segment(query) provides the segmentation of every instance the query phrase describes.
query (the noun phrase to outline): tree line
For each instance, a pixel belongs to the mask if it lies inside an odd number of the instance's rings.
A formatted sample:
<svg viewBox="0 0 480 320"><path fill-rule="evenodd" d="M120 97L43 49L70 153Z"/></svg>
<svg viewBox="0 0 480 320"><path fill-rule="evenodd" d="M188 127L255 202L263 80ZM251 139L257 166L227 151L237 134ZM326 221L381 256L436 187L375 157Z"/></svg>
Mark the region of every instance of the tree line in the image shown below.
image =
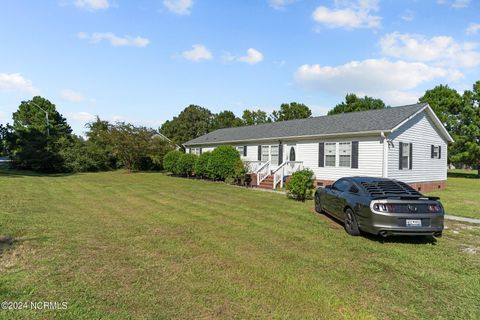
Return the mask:
<svg viewBox="0 0 480 320"><path fill-rule="evenodd" d="M67 172L103 171L121 168L125 168L130 171L137 170L149 170L162 169L164 155L174 148L173 144L153 129L122 122L110 123L97 117L95 121L86 124L86 138L73 134L70 126L65 118L56 110L56 106L47 99L37 96L31 100L21 102L17 111L13 113L13 124L0 127L1 144L4 154L8 155L14 168L50 173ZM45 113L48 112L48 123Z"/></svg>
<svg viewBox="0 0 480 320"><path fill-rule="evenodd" d="M185 142L218 129L261 124L282 121L308 118L312 116L312 111L307 105L295 102L281 104L279 109L270 114L259 109L253 110L244 110L241 117L236 116L234 112L227 110L216 113L197 105L189 105L176 116L166 122L157 130L122 122L110 123L99 118L87 124L86 138L73 134L66 120L56 109L54 104L42 97L35 97L31 100L22 102L13 116L13 125L0 125L0 155L9 155L15 168L47 172L78 171L97 171L114 169L123 167L129 170L163 170L163 156L169 151L182 146ZM449 147L448 162L457 166L475 167L480 164L480 81L476 81L471 90L466 90L461 94L446 85L440 85L426 91L418 102L429 104L455 140ZM380 99L369 97L360 97L354 94L347 94L345 100L329 111L327 115L387 108L389 107ZM48 112L49 122L47 126L44 111Z"/></svg>

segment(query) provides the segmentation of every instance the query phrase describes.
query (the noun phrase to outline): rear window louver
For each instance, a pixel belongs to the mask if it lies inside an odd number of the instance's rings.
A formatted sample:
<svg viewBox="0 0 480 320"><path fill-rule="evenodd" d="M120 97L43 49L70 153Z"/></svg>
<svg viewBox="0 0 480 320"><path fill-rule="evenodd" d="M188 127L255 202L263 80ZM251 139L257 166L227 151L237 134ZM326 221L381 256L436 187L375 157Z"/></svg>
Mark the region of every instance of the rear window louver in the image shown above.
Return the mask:
<svg viewBox="0 0 480 320"><path fill-rule="evenodd" d="M369 195L373 197L390 196L421 196L423 195L408 185L402 182L398 181L365 181L360 183L369 194Z"/></svg>

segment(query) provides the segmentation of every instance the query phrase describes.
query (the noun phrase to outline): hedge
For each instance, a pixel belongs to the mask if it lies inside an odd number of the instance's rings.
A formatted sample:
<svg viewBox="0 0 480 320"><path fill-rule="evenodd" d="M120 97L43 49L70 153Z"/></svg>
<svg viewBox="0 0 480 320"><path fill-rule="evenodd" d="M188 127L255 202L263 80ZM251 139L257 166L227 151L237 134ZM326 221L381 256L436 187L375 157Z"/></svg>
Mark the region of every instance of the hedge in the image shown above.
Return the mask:
<svg viewBox="0 0 480 320"><path fill-rule="evenodd" d="M197 158L195 163L194 170L196 176L202 178L207 178L208 176L208 163L210 158L211 152L207 152L203 153Z"/></svg>
<svg viewBox="0 0 480 320"><path fill-rule="evenodd" d="M208 161L208 174L209 178L216 180L224 180L227 178L235 176L236 167L238 166L238 162L240 159L240 155L238 151L232 146L228 145L223 145L217 147L212 151Z"/></svg>
<svg viewBox="0 0 480 320"><path fill-rule="evenodd" d="M165 170L171 173L176 173L176 166L177 162L183 154L183 153L177 150L172 150L165 155L163 161L163 166Z"/></svg>
<svg viewBox="0 0 480 320"><path fill-rule="evenodd" d="M186 177L192 176L197 158L198 158L198 156L194 154L182 154L178 159L176 162L174 173L179 175L188 176Z"/></svg>

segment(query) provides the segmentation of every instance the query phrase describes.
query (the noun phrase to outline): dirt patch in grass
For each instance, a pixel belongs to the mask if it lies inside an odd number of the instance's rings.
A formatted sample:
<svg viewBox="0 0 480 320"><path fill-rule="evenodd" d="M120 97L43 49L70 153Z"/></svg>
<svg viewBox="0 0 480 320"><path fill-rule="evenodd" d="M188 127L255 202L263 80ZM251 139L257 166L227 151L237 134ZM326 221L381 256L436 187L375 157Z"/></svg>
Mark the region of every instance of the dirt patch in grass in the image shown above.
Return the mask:
<svg viewBox="0 0 480 320"><path fill-rule="evenodd" d="M343 226L341 222L335 219L327 214L323 213L319 213L315 211L316 210L312 208L310 211L321 220L326 222L328 226L332 229L343 229Z"/></svg>

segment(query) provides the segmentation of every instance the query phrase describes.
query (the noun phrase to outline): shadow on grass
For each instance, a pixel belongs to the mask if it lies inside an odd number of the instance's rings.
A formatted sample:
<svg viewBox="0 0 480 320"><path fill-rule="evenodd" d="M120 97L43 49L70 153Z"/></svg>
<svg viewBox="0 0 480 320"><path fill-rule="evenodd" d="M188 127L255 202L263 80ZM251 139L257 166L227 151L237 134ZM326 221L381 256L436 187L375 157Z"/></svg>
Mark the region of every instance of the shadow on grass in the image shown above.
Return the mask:
<svg viewBox="0 0 480 320"><path fill-rule="evenodd" d="M448 172L448 177L462 178L473 179L478 179L480 178L476 171L472 171L471 173L465 172Z"/></svg>
<svg viewBox="0 0 480 320"><path fill-rule="evenodd" d="M419 244L431 244L435 245L437 243L437 239L432 236L397 236L383 237L379 235L375 235L363 232L362 232L360 236L371 241L377 242L382 244L387 243L396 243ZM332 229L340 229L344 232L343 222L334 217L327 214L322 214L316 213L324 218Z"/></svg>
<svg viewBox="0 0 480 320"><path fill-rule="evenodd" d="M0 177L14 178L31 177L62 177L69 176L74 174L76 173L42 173L25 170L11 169L4 167L0 167Z"/></svg>

